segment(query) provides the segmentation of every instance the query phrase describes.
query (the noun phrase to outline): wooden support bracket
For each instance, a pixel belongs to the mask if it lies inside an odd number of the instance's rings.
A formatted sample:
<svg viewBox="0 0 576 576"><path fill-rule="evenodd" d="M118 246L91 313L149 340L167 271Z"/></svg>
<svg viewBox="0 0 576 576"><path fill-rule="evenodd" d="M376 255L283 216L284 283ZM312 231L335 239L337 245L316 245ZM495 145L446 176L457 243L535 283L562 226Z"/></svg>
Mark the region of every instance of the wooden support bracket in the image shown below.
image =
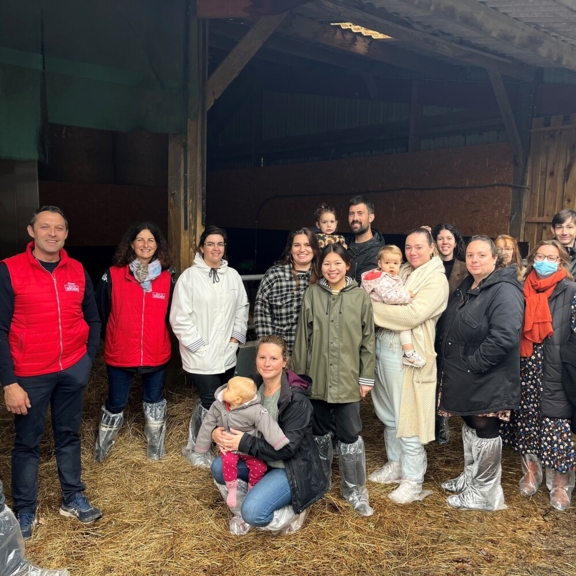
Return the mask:
<svg viewBox="0 0 576 576"><path fill-rule="evenodd" d="M516 165L521 171L524 169L525 161L525 156L519 132L502 77L500 73L487 70L500 110L512 148Z"/></svg>
<svg viewBox="0 0 576 576"><path fill-rule="evenodd" d="M249 30L212 74L208 80L206 98L206 110L210 109L214 102L224 91L228 86L240 73L240 72L262 45L286 17L287 12L281 14L270 16L264 16L260 18L253 28Z"/></svg>

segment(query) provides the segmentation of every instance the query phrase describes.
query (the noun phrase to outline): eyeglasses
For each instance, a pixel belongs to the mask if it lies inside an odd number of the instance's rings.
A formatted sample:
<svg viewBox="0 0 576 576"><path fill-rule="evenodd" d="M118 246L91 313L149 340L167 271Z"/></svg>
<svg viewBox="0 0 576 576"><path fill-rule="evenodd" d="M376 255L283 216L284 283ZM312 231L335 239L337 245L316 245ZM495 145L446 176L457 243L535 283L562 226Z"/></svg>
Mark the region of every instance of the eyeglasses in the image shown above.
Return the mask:
<svg viewBox="0 0 576 576"><path fill-rule="evenodd" d="M503 247L499 250L506 252L514 252L514 248L512 247Z"/></svg>
<svg viewBox="0 0 576 576"><path fill-rule="evenodd" d="M216 246L219 248L224 248L226 245L226 243L222 242L215 243L213 242L206 242L205 241L204 246L208 248L212 248Z"/></svg>
<svg viewBox="0 0 576 576"><path fill-rule="evenodd" d="M545 259L552 263L556 262L560 259L558 256L548 255L549 256L540 253L536 253L535 255L534 253L534 261L539 262L541 262L545 260Z"/></svg>

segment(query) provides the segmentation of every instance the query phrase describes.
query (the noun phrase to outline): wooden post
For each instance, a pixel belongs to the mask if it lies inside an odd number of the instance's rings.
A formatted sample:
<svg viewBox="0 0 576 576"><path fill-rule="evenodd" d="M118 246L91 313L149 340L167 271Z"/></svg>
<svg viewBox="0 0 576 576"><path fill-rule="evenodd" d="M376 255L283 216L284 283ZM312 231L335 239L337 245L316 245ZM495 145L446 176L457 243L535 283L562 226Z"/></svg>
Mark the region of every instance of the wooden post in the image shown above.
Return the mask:
<svg viewBox="0 0 576 576"><path fill-rule="evenodd" d="M188 10L187 59L185 66L185 74L188 118L186 134L171 135L169 141L169 155L168 178L169 194L168 217L168 241L174 256L176 271L180 273L192 264L197 243L203 229L205 216L206 182L206 84L207 58L207 22L196 18L195 2L191 1Z"/></svg>

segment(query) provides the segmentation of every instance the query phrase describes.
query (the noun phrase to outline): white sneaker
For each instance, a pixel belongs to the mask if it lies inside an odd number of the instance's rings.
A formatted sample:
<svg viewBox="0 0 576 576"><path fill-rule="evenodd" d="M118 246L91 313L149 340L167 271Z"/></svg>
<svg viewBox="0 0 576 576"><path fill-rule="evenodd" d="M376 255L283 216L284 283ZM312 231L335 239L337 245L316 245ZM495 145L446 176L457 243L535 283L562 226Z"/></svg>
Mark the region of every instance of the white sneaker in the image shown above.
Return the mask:
<svg viewBox="0 0 576 576"><path fill-rule="evenodd" d="M402 358L402 364L415 368L419 368L425 366L426 362L419 354L414 351L413 350L409 356L404 351Z"/></svg>
<svg viewBox="0 0 576 576"><path fill-rule="evenodd" d="M402 480L399 487L388 495L390 499L399 504L407 504L415 501L422 500L429 495L432 494L432 491L422 489L422 484L411 480Z"/></svg>
<svg viewBox="0 0 576 576"><path fill-rule="evenodd" d="M370 474L368 478L371 481L376 483L389 484L400 483L402 476L401 466L399 461L388 461L384 466Z"/></svg>

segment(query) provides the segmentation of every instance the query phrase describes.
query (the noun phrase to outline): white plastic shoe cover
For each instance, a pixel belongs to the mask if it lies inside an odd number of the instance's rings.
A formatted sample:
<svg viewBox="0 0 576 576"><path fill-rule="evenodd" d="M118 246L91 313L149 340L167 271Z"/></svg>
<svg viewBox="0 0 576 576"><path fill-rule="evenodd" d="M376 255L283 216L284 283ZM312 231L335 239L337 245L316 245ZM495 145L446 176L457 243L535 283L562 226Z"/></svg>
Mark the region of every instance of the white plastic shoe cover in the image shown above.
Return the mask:
<svg viewBox="0 0 576 576"><path fill-rule="evenodd" d="M445 482L441 485L444 490L455 493L460 493L466 489L470 483L472 474L473 461L472 450L472 441L476 435L475 430L464 424L462 428L462 438L464 450L464 471L457 477Z"/></svg>
<svg viewBox="0 0 576 576"><path fill-rule="evenodd" d="M550 492L550 502L553 507L560 511L564 511L569 507L573 490L575 485L575 474L574 470L567 473L561 473L555 470L546 467L546 484Z"/></svg>
<svg viewBox="0 0 576 576"><path fill-rule="evenodd" d="M298 531L303 525L308 514L309 509L306 509L299 514L296 514L292 506L288 505L275 511L271 522L266 526L258 528L264 531L270 531L276 535L279 534L292 534Z"/></svg>
<svg viewBox="0 0 576 576"><path fill-rule="evenodd" d="M116 441L118 434L123 423L123 412L116 414L109 412L104 405L101 410L102 410L94 451L94 461L99 463L104 461Z"/></svg>
<svg viewBox="0 0 576 576"><path fill-rule="evenodd" d="M229 508L234 516L229 523L229 529L231 534L236 535L246 535L253 527L244 521L241 515L241 509L242 503L247 495L248 489L247 483L242 480L238 479L237 484L237 498L236 505ZM215 481L213 481L225 502L227 501L228 491L225 485L220 484Z"/></svg>
<svg viewBox="0 0 576 576"><path fill-rule="evenodd" d="M368 478L371 481L376 483L389 484L400 483L402 476L401 466L399 461L389 461L382 467L371 473Z"/></svg>
<svg viewBox="0 0 576 576"><path fill-rule="evenodd" d="M25 548L18 521L10 509L6 505L1 513L0 511L0 576L71 576L67 570L45 570L26 560L25 555Z"/></svg>
<svg viewBox="0 0 576 576"><path fill-rule="evenodd" d="M181 451L183 456L194 466L202 468L210 468L215 458L214 454L210 451L203 453L196 453L194 449L195 447L197 436L203 420L208 412L201 404L199 400L195 406L189 424L189 432L187 444Z"/></svg>
<svg viewBox="0 0 576 576"><path fill-rule="evenodd" d="M366 468L364 442L360 435L355 442L346 444L339 441L337 445L339 456L339 463L341 478L341 494L345 500L347 500L358 514L362 516L372 516L373 510L369 504L369 498L368 491L366 487Z"/></svg>
<svg viewBox="0 0 576 576"><path fill-rule="evenodd" d="M447 502L450 506L459 509L481 510L490 511L506 509L503 491L501 485L501 478L502 470L501 465L502 443L501 437L487 439L475 437L472 443L473 465L471 483L461 494L448 497Z"/></svg>
<svg viewBox="0 0 576 576"><path fill-rule="evenodd" d="M160 402L151 404L144 402L143 408L145 419L145 424L144 433L148 443L147 456L149 460L159 460L166 454L164 442L166 433L166 423L167 403L165 399Z"/></svg>
<svg viewBox="0 0 576 576"><path fill-rule="evenodd" d="M393 501L399 504L406 504L422 500L429 495L432 494L432 491L422 489L422 483L407 479L403 479L398 488L389 494L389 498Z"/></svg>
<svg viewBox="0 0 576 576"><path fill-rule="evenodd" d="M519 486L520 492L523 496L528 497L533 496L537 491L543 480L543 476L542 465L537 455L528 453L522 455L521 460L521 466L523 475L519 482Z"/></svg>

